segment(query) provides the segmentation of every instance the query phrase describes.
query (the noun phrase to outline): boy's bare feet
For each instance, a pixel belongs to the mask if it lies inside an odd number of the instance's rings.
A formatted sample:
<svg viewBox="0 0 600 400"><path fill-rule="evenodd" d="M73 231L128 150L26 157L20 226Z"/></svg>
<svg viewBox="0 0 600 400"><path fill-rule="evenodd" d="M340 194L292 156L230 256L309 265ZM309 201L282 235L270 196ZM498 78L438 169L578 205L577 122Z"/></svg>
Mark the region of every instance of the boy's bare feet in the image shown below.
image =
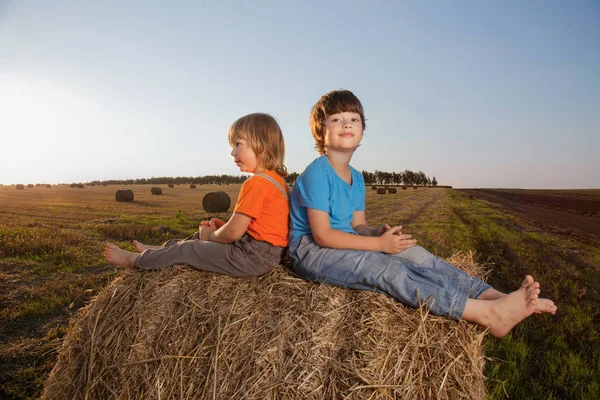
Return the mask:
<svg viewBox="0 0 600 400"><path fill-rule="evenodd" d="M131 269L135 267L134 266L135 261L139 254L120 249L120 248L112 243L107 243L104 252L104 258L111 263L127 269Z"/></svg>
<svg viewBox="0 0 600 400"><path fill-rule="evenodd" d="M538 298L539 302L535 306L534 313L540 314L547 313L555 314L557 308L552 300L547 299L543 298ZM481 300L497 300L507 295L492 288L484 292L478 299ZM532 276L527 275L521 284L520 288L526 288L535 283L539 289L539 283L535 282Z"/></svg>
<svg viewBox="0 0 600 400"><path fill-rule="evenodd" d="M133 242L138 252L141 253L146 250L151 249L159 249L162 247L160 246L156 246L146 245L136 240L133 241Z"/></svg>
<svg viewBox="0 0 600 400"><path fill-rule="evenodd" d="M502 337L509 333L512 328L520 322L528 317L533 313L555 313L556 307L551 300L537 298L540 292L539 283L534 281L532 277L528 275L523 282L519 289L503 297L493 301L491 309L491 320L488 326L490 334L497 337Z"/></svg>

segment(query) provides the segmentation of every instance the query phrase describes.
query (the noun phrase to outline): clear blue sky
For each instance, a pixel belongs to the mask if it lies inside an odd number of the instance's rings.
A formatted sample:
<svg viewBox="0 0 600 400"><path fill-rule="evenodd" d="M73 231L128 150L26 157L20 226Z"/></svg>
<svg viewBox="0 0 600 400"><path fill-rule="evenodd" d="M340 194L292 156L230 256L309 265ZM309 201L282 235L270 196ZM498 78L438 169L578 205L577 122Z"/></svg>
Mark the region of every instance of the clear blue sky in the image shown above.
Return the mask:
<svg viewBox="0 0 600 400"><path fill-rule="evenodd" d="M164 176L190 176L239 173L228 152L227 129L236 118L251 112L270 112L281 124L286 141L288 170L300 172L317 156L307 120L312 105L327 91L342 88L351 90L362 100L368 124L364 139L352 162L357 169L392 171L419 170L445 184L462 187L600 188L600 1L577 1L204 1L32 1L0 0L0 183L51 183Z"/></svg>

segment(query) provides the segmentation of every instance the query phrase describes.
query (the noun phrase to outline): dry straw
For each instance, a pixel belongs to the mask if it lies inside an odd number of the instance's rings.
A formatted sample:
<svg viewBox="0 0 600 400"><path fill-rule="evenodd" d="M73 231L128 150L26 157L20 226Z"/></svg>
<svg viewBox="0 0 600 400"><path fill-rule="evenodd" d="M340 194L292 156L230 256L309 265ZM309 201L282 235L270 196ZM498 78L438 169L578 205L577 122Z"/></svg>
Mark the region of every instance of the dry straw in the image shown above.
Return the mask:
<svg viewBox="0 0 600 400"><path fill-rule="evenodd" d="M195 271L185 267L175 267L163 271L127 272L112 282L74 319L59 354L58 360L46 383L43 399L54 399L395 399L485 399L482 345L484 331L471 324L428 315L425 308L411 309L382 294L351 290L305 282L281 266L261 278L242 279ZM474 263L471 255L456 255L451 262L481 277L481 268Z"/></svg>

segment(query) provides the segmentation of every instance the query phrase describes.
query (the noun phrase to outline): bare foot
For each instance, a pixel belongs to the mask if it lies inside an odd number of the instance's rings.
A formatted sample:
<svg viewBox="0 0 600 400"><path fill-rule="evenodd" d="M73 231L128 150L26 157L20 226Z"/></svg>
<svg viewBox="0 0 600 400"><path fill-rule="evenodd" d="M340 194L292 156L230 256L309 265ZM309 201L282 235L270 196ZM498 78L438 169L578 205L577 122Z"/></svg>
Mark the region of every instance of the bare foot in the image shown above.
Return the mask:
<svg viewBox="0 0 600 400"><path fill-rule="evenodd" d="M136 240L133 241L133 242L138 252L141 253L146 250L151 249L159 249L162 247L160 246L156 246L146 245Z"/></svg>
<svg viewBox="0 0 600 400"><path fill-rule="evenodd" d="M542 308L538 308L540 301L538 297L540 291L538 282L533 281L530 276L526 276L521 288L497 300L493 300L492 311L492 318L491 322L488 326L490 334L496 337L502 337L509 333L513 327L536 311L545 312L544 309L550 310L550 306L546 303Z"/></svg>
<svg viewBox="0 0 600 400"><path fill-rule="evenodd" d="M135 267L134 266L135 261L139 254L120 249L120 248L112 243L107 243L104 252L104 258L111 263L127 269L131 269Z"/></svg>

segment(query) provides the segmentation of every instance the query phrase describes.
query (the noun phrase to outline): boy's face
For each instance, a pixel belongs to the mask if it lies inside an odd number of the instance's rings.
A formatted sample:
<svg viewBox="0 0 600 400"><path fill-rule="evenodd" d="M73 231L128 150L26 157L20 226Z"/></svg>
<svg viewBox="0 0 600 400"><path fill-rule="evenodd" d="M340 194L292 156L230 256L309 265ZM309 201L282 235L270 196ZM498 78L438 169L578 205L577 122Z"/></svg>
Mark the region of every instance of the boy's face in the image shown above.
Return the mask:
<svg viewBox="0 0 600 400"><path fill-rule="evenodd" d="M324 129L325 133L324 137L325 147L327 151L352 152L358 147L362 139L363 133L363 127L360 114L352 112L343 112L331 115L324 120Z"/></svg>
<svg viewBox="0 0 600 400"><path fill-rule="evenodd" d="M246 140L238 137L233 144L231 154L234 158L235 163L239 167L241 172L245 172L254 173L259 169L259 163L256 156L254 152L250 147Z"/></svg>

